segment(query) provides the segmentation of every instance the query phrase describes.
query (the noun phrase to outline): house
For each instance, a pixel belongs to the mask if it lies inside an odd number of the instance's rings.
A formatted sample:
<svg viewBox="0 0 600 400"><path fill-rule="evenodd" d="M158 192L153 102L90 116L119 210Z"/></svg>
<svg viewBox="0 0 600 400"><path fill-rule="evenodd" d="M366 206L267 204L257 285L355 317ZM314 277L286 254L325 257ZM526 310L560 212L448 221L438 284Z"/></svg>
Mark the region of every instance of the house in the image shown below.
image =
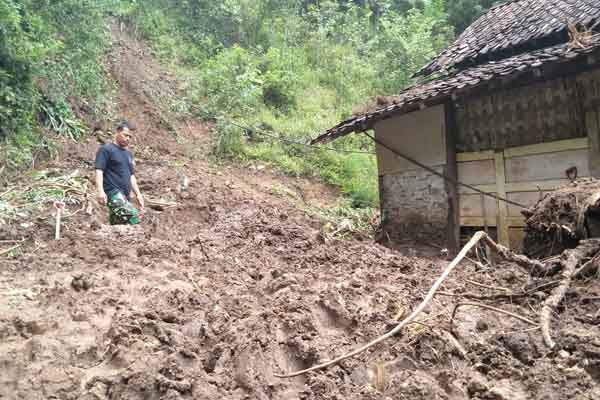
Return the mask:
<svg viewBox="0 0 600 400"><path fill-rule="evenodd" d="M390 98L377 110L345 120L311 142L324 143L354 132L359 133L373 129L377 145L382 226L386 235L392 238L432 237L445 240L452 249L458 248L460 230L487 229L503 244L518 248L523 236L524 219L520 211L536 202L542 194L575 178L600 176L600 34L600 0L512 0L496 6L475 22L449 47L415 75L424 82ZM406 157L422 164L426 169L408 161Z"/></svg>

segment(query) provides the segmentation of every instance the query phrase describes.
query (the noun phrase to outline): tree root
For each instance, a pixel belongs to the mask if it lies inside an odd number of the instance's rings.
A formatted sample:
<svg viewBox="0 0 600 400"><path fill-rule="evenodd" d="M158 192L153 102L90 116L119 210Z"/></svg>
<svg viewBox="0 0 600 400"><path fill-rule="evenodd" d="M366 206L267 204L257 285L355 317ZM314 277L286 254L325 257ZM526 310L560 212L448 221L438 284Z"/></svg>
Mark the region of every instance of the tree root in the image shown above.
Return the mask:
<svg viewBox="0 0 600 400"><path fill-rule="evenodd" d="M306 369L288 374L274 376L280 378L289 378L305 374L312 371L323 369L336 364L344 360L355 356L384 341L398 333L401 329L416 318L425 308L433 298L438 289L448 276L466 255L482 238L488 236L482 231L476 233L464 247L454 260L449 264L441 275L432 286L422 302L418 305L410 315L403 320L394 328L385 334L379 337L367 344L357 349L331 360Z"/></svg>
<svg viewBox="0 0 600 400"><path fill-rule="evenodd" d="M549 290L554 288L560 284L560 281L556 280L558 281L553 281L542 284L524 292L510 293L504 293L492 295L480 295L472 293L458 293L438 292L438 296L439 295L454 297L462 297L467 299L480 300L510 300L508 301L516 300L528 297L537 292Z"/></svg>
<svg viewBox="0 0 600 400"><path fill-rule="evenodd" d="M563 280L548 299L544 303L540 316L542 333L545 343L552 348L555 344L550 336L549 329L552 310L560 303L569 287L572 279L576 272L576 267L581 260L596 253L600 247L600 239L583 241L581 245L575 249L568 251L566 258L558 268L548 267L543 263L515 253L506 247L496 243L484 231L478 231L446 268L430 289L423 300L413 311L410 315L396 325L393 329L363 346L334 359L306 369L287 374L273 374L279 378L289 378L299 376L314 371L320 370L339 363L344 360L353 357L386 340L395 335L404 327L415 319L426 307L431 301L442 284L459 263L464 259L469 251L482 240L493 251L504 259L527 269L532 276L544 276L553 275L562 270ZM463 305L469 305L481 307L500 312L531 324L538 326L537 323L519 315L493 307L478 303L458 303L455 308L453 316L457 308ZM498 296L511 298L511 294L502 294Z"/></svg>
<svg viewBox="0 0 600 400"><path fill-rule="evenodd" d="M550 333L550 325L553 310L560 304L571 284L572 280L575 276L577 271L577 266L581 260L597 253L600 247L600 240L596 239L589 239L591 240L582 241L577 248L566 251L563 257L562 263L564 267L561 274L563 279L559 285L547 299L545 300L540 313L540 321L543 339L546 345L552 349L556 345Z"/></svg>
<svg viewBox="0 0 600 400"><path fill-rule="evenodd" d="M466 302L462 303L459 303L455 305L452 315L450 323L454 320L455 315L458 309L463 306L474 306L483 308L498 312L512 317L533 325L538 326L538 323L531 320L518 314L513 313L505 310L480 303L475 303Z"/></svg>

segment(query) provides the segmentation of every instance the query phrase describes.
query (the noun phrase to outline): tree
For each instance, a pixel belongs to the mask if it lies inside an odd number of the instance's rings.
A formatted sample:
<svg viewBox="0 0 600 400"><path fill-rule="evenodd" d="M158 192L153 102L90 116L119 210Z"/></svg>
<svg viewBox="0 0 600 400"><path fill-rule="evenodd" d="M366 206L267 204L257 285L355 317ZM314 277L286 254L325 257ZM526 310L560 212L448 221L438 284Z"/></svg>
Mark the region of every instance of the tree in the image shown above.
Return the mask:
<svg viewBox="0 0 600 400"><path fill-rule="evenodd" d="M492 6L501 2L497 0L447 0L446 4L448 15L448 22L455 28L455 32L458 34L462 33L469 25L482 15Z"/></svg>

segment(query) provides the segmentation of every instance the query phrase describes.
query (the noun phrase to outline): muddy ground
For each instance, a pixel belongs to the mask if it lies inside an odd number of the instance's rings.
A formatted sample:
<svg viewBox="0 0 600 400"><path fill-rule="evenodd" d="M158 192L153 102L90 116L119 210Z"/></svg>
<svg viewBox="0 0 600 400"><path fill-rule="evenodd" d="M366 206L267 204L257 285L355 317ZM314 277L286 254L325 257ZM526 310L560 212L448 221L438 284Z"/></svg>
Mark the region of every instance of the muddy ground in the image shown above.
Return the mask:
<svg viewBox="0 0 600 400"><path fill-rule="evenodd" d="M318 183L284 177L260 167L216 165L207 159L207 127L196 121L180 121L182 136L176 140L160 122L160 113L153 103L152 80L140 76L166 76L144 45L115 30L114 53L128 62L108 65L120 89L118 108L139 127L133 149L137 157L138 178L145 196L177 201L178 205L165 211L149 210L140 227L109 226L103 208L96 208L93 218L80 213L66 222L62 240L54 241L50 212L33 221L35 225L9 225L0 228L0 240L27 238L14 257L2 257L0 271L0 399L307 399L600 399L600 288L597 280L578 281L555 318L553 333L560 347L552 352L543 345L537 327L476 306L461 306L450 326L450 315L461 293L494 294L500 291L475 285L468 281L522 292L537 286L526 273L510 263L480 267L466 261L443 287L430 308L401 334L363 354L331 368L292 379L276 379L273 374L302 369L360 346L390 329L418 303L448 262L432 248L409 245L393 251L367 240L330 237L322 230L326 221L312 210L335 202L337 192ZM67 145L61 158L46 165L66 172L78 168L91 177L91 163L98 144L92 136L87 144ZM548 292L539 291L522 298L488 303L537 321L540 305ZM175 193L178 168L190 178L189 192L181 196ZM449 339L446 330L453 331L466 353L462 355Z"/></svg>

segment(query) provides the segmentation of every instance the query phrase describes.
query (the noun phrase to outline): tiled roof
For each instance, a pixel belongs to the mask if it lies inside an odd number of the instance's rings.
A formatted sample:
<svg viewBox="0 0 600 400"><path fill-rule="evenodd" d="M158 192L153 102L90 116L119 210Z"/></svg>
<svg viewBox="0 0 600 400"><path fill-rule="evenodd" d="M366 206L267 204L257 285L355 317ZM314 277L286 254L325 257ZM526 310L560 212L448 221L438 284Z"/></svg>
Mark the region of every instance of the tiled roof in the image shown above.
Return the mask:
<svg viewBox="0 0 600 400"><path fill-rule="evenodd" d="M497 61L493 61L463 70L451 76L413 87L392 98L389 105L360 116L355 116L342 122L313 140L312 143L324 143L353 132L357 132L372 128L374 123L392 114L400 114L414 109L425 102L429 105L440 103L455 93L459 94L472 89L486 82L495 80L509 75L514 76L551 64L566 62L579 58L593 52L600 52L600 35L594 35L585 48L573 47L568 43L557 45Z"/></svg>
<svg viewBox="0 0 600 400"><path fill-rule="evenodd" d="M556 44L561 41L566 40L568 25L572 23L591 28L600 25L600 0L511 0L494 7L465 30L456 41L434 60L419 71L417 75L427 76L438 71L449 71L456 67L460 69L494 59L498 59L521 52Z"/></svg>

